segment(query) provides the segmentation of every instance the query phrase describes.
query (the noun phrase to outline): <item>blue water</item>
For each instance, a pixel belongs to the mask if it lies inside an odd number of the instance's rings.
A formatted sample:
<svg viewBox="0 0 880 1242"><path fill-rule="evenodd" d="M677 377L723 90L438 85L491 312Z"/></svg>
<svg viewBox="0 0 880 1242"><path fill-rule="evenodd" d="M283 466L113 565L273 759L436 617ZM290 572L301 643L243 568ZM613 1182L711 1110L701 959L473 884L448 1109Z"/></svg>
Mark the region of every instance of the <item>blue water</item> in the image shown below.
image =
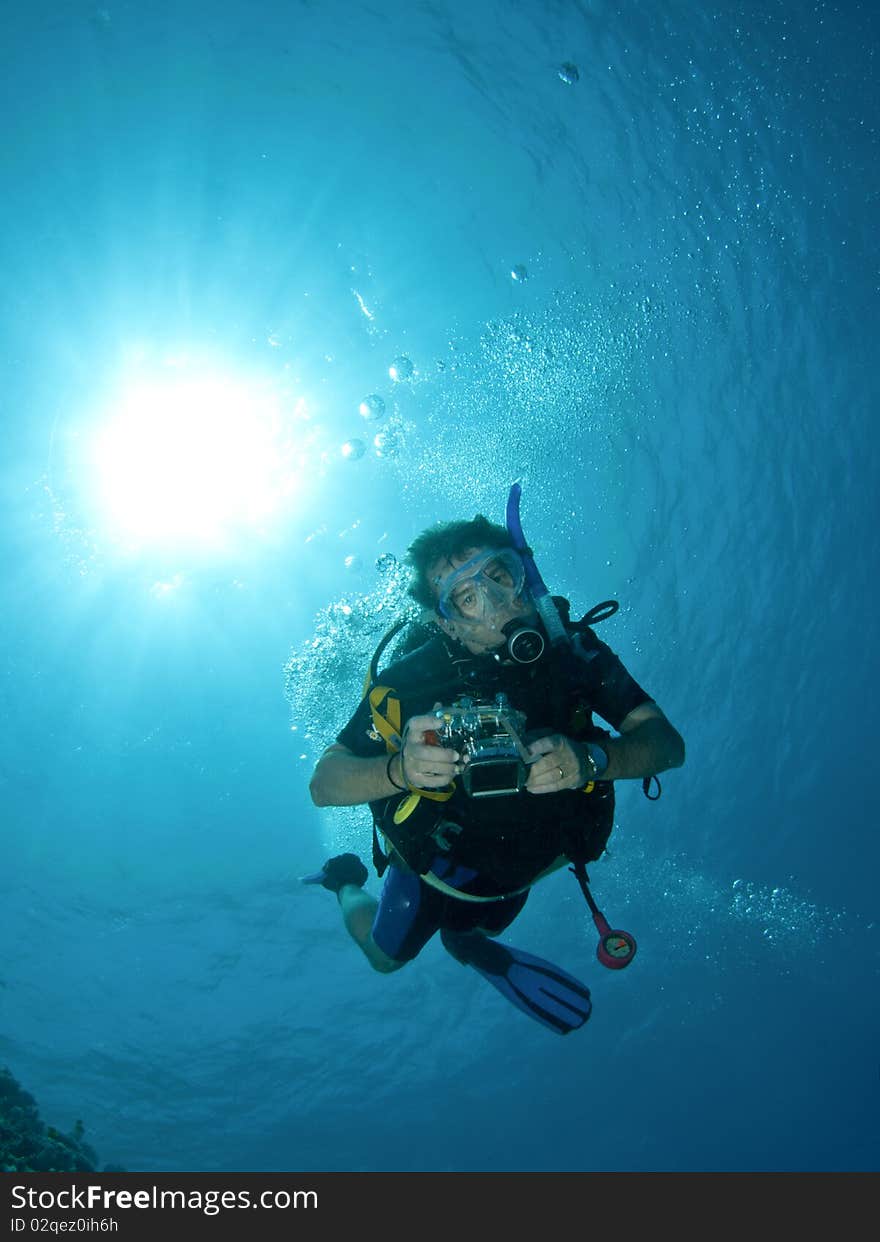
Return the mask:
<svg viewBox="0 0 880 1242"><path fill-rule="evenodd" d="M101 1160L140 1170L867 1170L879 1166L877 719L878 252L877 5L865 2L606 0L152 4L31 4L10 15L0 55L7 149L1 174L2 357L2 928L0 1055L59 1129L81 1118ZM582 611L611 596L622 608L600 631L685 736L689 753L655 805L621 786L611 855L592 869L599 904L640 941L631 971L602 972L578 887L562 872L538 887L508 939L581 975L594 990L593 1020L563 1042L525 1018L434 944L395 977L375 976L343 934L332 897L297 882L332 850L370 848L365 814L315 810L306 791L312 762L356 704L366 663L396 604L394 557L431 521L482 511L499 521L512 479L523 479L523 523L547 582ZM271 520L230 530L222 546L123 541L97 499L88 448L132 373L178 376L192 354L277 392L299 464L292 489ZM357 406L371 392L386 400L385 418L365 425ZM414 375L395 384L387 369L405 354ZM360 438L365 453L345 460L339 447Z"/></svg>

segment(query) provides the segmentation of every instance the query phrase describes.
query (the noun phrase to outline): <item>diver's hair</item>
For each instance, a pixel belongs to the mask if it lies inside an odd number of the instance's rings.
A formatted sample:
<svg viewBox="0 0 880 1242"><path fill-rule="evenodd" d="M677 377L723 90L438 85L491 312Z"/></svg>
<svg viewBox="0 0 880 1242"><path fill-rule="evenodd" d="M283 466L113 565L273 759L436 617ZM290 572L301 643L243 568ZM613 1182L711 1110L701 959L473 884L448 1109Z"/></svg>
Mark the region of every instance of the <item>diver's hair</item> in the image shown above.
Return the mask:
<svg viewBox="0 0 880 1242"><path fill-rule="evenodd" d="M411 598L423 608L433 610L436 603L436 594L427 576L429 567L436 562L462 556L468 549L479 547L500 548L513 546L512 538L506 528L491 522L483 514L478 514L471 520L461 520L437 523L417 536L407 551L406 562L413 572L408 592Z"/></svg>

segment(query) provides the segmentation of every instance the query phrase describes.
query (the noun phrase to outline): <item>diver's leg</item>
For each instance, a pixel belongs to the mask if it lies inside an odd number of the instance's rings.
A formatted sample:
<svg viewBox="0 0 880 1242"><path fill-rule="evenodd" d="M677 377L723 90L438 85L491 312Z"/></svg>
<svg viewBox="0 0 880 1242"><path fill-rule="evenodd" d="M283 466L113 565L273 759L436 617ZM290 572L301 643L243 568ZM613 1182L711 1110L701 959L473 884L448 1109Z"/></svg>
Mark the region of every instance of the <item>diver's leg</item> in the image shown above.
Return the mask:
<svg viewBox="0 0 880 1242"><path fill-rule="evenodd" d="M529 895L530 889L524 893L483 906L478 920L475 924L475 929L492 938L497 937L518 917L525 905Z"/></svg>
<svg viewBox="0 0 880 1242"><path fill-rule="evenodd" d="M385 953L376 943L372 934L373 925L379 908L379 902L361 888L353 884L347 884L340 888L337 895L346 929L373 967L381 973L392 973L406 964L404 960L397 960Z"/></svg>
<svg viewBox="0 0 880 1242"><path fill-rule="evenodd" d="M304 878L303 883L319 884L336 894L347 931L374 968L381 973L392 973L415 958L440 925L440 910L444 900L433 890L428 888L414 872L390 865L379 902L362 889L369 872L356 854L345 854L329 860L318 873Z"/></svg>
<svg viewBox="0 0 880 1242"><path fill-rule="evenodd" d="M362 946L376 969L396 969L415 958L440 926L442 909L445 903L442 895L425 884L419 875L393 862L389 867L369 936L371 951ZM384 967L383 962L394 964Z"/></svg>
<svg viewBox="0 0 880 1242"><path fill-rule="evenodd" d="M372 927L380 904L362 888L368 877L367 869L357 855L348 853L329 859L318 872L303 878L303 883L319 885L336 894L347 931L375 969L383 973L391 973L404 964L404 960L395 960L375 943L372 934Z"/></svg>

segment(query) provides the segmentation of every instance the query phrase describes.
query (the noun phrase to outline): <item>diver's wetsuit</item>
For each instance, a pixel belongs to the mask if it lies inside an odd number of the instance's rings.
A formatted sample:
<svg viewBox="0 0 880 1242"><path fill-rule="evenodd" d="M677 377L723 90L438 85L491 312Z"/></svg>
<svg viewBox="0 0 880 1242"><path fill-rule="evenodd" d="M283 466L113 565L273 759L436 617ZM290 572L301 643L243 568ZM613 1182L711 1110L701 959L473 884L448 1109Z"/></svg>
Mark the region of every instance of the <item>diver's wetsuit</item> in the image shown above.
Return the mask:
<svg viewBox="0 0 880 1242"><path fill-rule="evenodd" d="M390 863L372 929L373 940L383 952L396 961L407 962L415 958L440 927L461 932L478 929L494 935L508 927L522 910L528 898L528 891L506 899L482 903L466 902L448 895L432 887L413 871ZM474 875L469 869L458 867L439 858L432 866L432 873L457 888L463 881L462 874Z"/></svg>
<svg viewBox="0 0 880 1242"><path fill-rule="evenodd" d="M587 861L602 854L613 822L613 784L599 782L594 795L575 790L543 795L520 793L488 798L469 798L459 784L448 802L424 804L424 815L437 814L461 829L448 852L435 853L429 873L448 887L494 900L466 901L439 890L410 867L391 861L372 931L375 944L397 962L411 961L438 930L502 932L524 907L531 883L559 859L577 849ZM589 628L575 638L580 657L566 671L564 694L547 692L552 676L549 653L531 665L503 665L491 657L471 656L464 647L443 637L435 638L380 673L381 685L393 687L401 703L401 721L430 712L438 701L445 706L464 695L489 703L499 691L506 694L513 708L525 713L528 741L555 731L579 740L608 736L592 722L594 711L616 729L633 709L652 700L613 653ZM372 757L385 753L385 744L375 731L366 696L336 740L357 756ZM402 794L370 804L380 829Z"/></svg>

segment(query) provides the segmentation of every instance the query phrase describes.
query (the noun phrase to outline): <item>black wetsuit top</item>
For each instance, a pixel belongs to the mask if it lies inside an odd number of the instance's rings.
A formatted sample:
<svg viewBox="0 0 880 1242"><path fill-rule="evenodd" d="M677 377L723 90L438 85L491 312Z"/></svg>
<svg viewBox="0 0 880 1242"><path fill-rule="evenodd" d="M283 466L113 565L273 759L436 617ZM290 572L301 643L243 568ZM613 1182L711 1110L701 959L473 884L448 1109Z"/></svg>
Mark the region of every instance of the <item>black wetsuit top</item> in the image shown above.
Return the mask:
<svg viewBox="0 0 880 1242"><path fill-rule="evenodd" d="M464 647L440 635L381 672L378 684L392 687L401 704L401 721L431 712L437 702L447 706L463 696L489 704L502 691L513 708L526 715L526 742L543 734L560 733L578 740L599 740L609 735L592 720L594 711L616 730L633 709L651 700L613 652L587 628L574 637L573 654L564 657L549 651L532 665L501 664L494 656L472 656ZM436 839L425 839L441 819L463 828L459 834L442 829L443 840L453 842L449 857L486 877L485 894L508 892L527 884L562 855L591 861L602 853L613 823L613 784L599 781L593 793L571 790L538 796L525 791L496 797L470 798L457 780L455 794L444 803L422 799L418 814L394 827L392 815L404 795L397 795L370 804L377 827L391 839L399 854L417 871L424 871L438 851ZM336 740L356 755L370 758L387 752L384 741L374 731L369 702L365 697Z"/></svg>

